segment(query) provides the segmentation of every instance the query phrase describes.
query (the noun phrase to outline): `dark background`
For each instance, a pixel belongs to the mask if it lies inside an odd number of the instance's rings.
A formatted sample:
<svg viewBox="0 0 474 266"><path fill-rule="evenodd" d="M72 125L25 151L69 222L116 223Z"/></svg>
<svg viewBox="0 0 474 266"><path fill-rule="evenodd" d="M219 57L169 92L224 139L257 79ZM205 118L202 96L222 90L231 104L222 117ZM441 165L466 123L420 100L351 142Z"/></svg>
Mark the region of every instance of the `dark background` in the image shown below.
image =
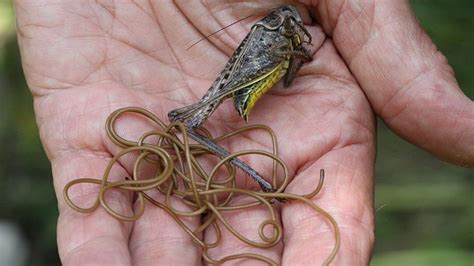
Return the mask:
<svg viewBox="0 0 474 266"><path fill-rule="evenodd" d="M376 165L376 243L372 265L474 265L474 234L474 170L450 165L439 160L396 136L379 119L378 124L378 153ZM29 265L50 265L60 264L57 253L55 234L57 210L49 163L40 144L32 106L32 98L24 81L14 28L14 15L10 1L0 0L0 197L0 239L5 233L21 237L15 241L8 242L10 250L15 250L20 261ZM470 98L474 99L474 75L473 71L474 55L474 0L417 0L411 2L420 21L439 48L448 58L464 91ZM2 254L0 250L0 263Z"/></svg>

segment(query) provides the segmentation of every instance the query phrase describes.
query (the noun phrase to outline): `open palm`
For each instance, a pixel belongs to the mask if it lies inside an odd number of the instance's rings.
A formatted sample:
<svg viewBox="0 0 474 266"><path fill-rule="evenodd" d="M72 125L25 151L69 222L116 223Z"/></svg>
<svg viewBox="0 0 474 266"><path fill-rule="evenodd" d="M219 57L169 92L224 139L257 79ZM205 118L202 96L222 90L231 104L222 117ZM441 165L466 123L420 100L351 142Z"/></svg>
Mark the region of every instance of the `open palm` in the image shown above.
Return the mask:
<svg viewBox="0 0 474 266"><path fill-rule="evenodd" d="M133 223L119 222L100 209L89 215L79 214L69 208L62 199L62 190L67 182L78 177L100 177L104 168L117 149L107 138L104 128L105 119L113 111L121 107L136 106L146 108L165 120L168 111L194 102L202 96L257 18L249 18L188 49L193 42L212 32L245 16L274 6L250 2L203 5L200 1L115 1L65 1L49 3L17 0L18 32L26 77L35 98L35 110L43 144L52 164L55 188L59 200L58 245L63 264L161 264L188 265L201 263L201 253L182 229L164 212L157 208L147 208L142 218ZM303 15L313 36L313 61L303 66L290 88L286 91L279 85L261 99L250 115L250 123L263 123L273 128L278 136L281 157L288 163L292 180L286 192L305 194L317 185L320 168L325 168L327 177L323 191L314 200L338 220L341 232L341 249L335 264L364 265L369 261L374 238L373 203L373 174L375 154L375 123L371 107L400 134L445 159L466 164L474 164L473 151L458 143L455 138L473 136L473 105L459 91L448 66L416 24L406 3L359 5L350 1L315 1ZM282 244L268 250L256 250L225 235L223 245L209 253L216 258L231 253L257 252L282 263L312 264L324 261L333 246L333 233L330 226L310 209L297 204L282 204L281 221L285 230ZM244 125L229 102L225 104L203 125L218 135ZM245 235L264 214L256 210L228 217ZM252 142L243 145L240 138L224 144L233 151L263 145L265 137L256 133L251 135ZM85 187L71 195L75 202L85 205L93 200L92 188ZM397 54L383 58L383 51L392 52L405 46L412 59L399 66L403 56ZM397 22L409 29L399 41L382 37L397 30ZM143 134L136 125L127 124L125 118L121 129L131 137ZM133 202L118 192L112 196L129 203L117 206L125 213L132 211ZM122 168L113 172L112 179L124 178L130 170L125 161ZM450 94L449 103L435 103L435 99ZM241 186L254 187L254 183L243 177ZM413 112L423 116L424 123L417 123ZM314 24L309 14L319 19L323 28ZM430 127L435 125L441 134L430 134ZM429 107L437 108L438 117L429 113ZM427 95L420 92L428 87L436 88ZM401 23L403 17L413 21L413 25ZM393 22L390 27L382 26L383 20ZM417 42L402 42L415 35ZM189 219L188 223L196 226L201 221ZM323 31L333 35L332 39L325 39ZM442 76L435 81L431 81L432 75ZM427 60L434 68L425 69ZM202 236L212 238L211 231ZM383 15L393 11L393 17Z"/></svg>

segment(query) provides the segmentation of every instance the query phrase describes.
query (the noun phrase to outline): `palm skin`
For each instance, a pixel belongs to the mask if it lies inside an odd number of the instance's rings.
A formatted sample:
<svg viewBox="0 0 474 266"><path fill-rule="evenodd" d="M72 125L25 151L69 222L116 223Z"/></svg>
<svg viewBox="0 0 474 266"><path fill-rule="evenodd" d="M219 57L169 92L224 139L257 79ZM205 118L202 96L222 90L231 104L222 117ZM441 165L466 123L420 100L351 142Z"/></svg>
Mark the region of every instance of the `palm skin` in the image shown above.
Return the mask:
<svg viewBox="0 0 474 266"><path fill-rule="evenodd" d="M119 222L100 209L89 215L77 213L69 208L62 197L62 190L67 182L78 177L100 177L106 164L118 149L107 138L104 128L105 119L114 109L135 105L151 110L165 120L168 111L194 102L202 96L257 18L250 18L229 28L212 38L187 49L197 39L248 14L269 8L269 4L255 3L214 4L203 5L197 1L145 1L133 3L127 1L90 3L85 1L40 2L32 0L16 1L18 33L26 77L34 96L35 110L43 144L51 162L60 212L58 223L58 248L63 264L167 264L180 265L201 264L201 253L188 236L161 209L148 207L142 218L133 223ZM365 4L358 4L354 1L303 1L309 11L323 26L308 26L313 38L313 61L305 64L288 91L279 85L262 98L250 114L250 123L262 123L272 127L278 136L280 155L288 163L292 180L286 192L304 194L317 185L320 168L325 168L327 177L324 188L314 201L335 217L341 229L341 249L335 261L335 265L365 265L369 262L374 239L373 190L373 175L375 155L375 121L372 109L385 120L399 134L442 158L455 163L473 165L474 106L460 91L446 62L416 23L406 3L399 1L369 1ZM280 209L282 223L285 229L283 243L269 250L257 251L225 235L222 246L209 253L215 258L237 252L257 252L285 264L313 264L324 260L333 246L333 233L329 225L310 209L298 204L283 204ZM244 125L229 102L225 104L203 125L218 135ZM265 215L261 210L256 210L227 216L244 234L253 235L258 220ZM254 143L242 144L241 138L224 143L234 151L261 145L265 136L253 133ZM71 195L75 202L85 206L92 201L94 188L84 187ZM123 203L116 207L129 214L133 208L129 196L113 192L110 196ZM113 173L111 179L122 179L130 170L130 162L125 161ZM120 129L134 137L142 133L136 125L128 124L125 118ZM255 187L253 183L243 176L240 186ZM385 36L407 29L395 39ZM186 223L196 226L200 221L189 219ZM389 54L405 47L404 54ZM458 137L472 142L459 144ZM203 237L212 239L212 232L206 232ZM332 35L332 40L324 38L324 33ZM307 12L302 15L312 22ZM438 133L430 132L434 126Z"/></svg>

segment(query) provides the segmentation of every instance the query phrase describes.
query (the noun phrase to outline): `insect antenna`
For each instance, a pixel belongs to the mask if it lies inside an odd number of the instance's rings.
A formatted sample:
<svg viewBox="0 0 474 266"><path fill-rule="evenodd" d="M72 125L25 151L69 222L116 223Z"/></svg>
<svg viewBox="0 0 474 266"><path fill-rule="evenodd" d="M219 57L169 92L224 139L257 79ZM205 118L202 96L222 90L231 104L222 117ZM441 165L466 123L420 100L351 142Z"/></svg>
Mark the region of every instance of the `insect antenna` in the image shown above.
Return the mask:
<svg viewBox="0 0 474 266"><path fill-rule="evenodd" d="M279 8L277 7L274 8L260 12L253 13L249 15L239 19L233 22L214 32L208 35L201 38L189 46L186 50L186 51L190 49L194 46L202 41L207 39L212 36L220 32L225 29L230 27L244 20L253 16L259 15L274 11L275 10Z"/></svg>

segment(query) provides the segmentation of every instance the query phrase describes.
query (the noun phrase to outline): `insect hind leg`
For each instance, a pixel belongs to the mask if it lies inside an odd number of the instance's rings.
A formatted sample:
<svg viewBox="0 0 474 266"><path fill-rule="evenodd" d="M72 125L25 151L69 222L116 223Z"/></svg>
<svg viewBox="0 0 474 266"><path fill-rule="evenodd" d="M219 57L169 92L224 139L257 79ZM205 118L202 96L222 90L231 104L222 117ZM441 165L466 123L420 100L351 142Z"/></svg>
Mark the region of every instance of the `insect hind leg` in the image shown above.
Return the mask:
<svg viewBox="0 0 474 266"><path fill-rule="evenodd" d="M201 102L198 102L181 108L179 108L172 110L167 114L169 121L173 122L174 121L183 121L185 120L194 114L199 107L200 103Z"/></svg>
<svg viewBox="0 0 474 266"><path fill-rule="evenodd" d="M198 111L193 113L189 120L185 123L188 128L197 128L201 126L207 119L217 108L221 102L221 101L212 103L206 105L198 110Z"/></svg>

